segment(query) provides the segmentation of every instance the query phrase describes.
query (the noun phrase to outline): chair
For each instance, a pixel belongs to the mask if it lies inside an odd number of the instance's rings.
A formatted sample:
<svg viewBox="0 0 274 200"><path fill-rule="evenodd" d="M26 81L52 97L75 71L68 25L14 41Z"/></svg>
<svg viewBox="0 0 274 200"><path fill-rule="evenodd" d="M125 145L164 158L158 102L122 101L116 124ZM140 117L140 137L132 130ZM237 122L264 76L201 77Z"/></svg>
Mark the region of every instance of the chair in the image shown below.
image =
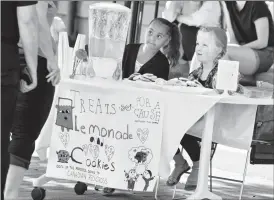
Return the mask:
<svg viewBox="0 0 274 200"><path fill-rule="evenodd" d="M274 164L274 141L269 142L261 140L253 140L252 142L251 149L247 154L246 162L244 171L243 178L239 199L240 200L242 199L242 194L243 194L245 178L247 170L249 154L250 151L250 164L254 165L257 164Z"/></svg>
<svg viewBox="0 0 274 200"><path fill-rule="evenodd" d="M274 141L270 142L263 141L257 140L253 140L251 149L250 160L250 164L254 165L257 164L274 164L274 150L273 145L274 147Z"/></svg>
<svg viewBox="0 0 274 200"><path fill-rule="evenodd" d="M274 125L273 108L272 104L267 106L258 106L254 128L253 138L250 150L247 152L246 161L243 174L243 180L227 179L227 178L211 176L210 182L212 178L216 178L218 179L232 181L241 183L241 188L239 198L241 200L244 188L245 179L247 170L248 162L249 158L250 160L250 164L254 165L257 164L274 164L274 137L273 133ZM210 169L212 169L212 166L210 166Z"/></svg>

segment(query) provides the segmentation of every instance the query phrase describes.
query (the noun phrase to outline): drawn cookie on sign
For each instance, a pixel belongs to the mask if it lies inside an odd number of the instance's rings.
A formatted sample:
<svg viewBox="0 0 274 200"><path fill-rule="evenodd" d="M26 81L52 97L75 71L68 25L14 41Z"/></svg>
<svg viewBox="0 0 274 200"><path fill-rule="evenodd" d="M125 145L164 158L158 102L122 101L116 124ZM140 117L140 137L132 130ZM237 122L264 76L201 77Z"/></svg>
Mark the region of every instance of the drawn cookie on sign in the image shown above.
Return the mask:
<svg viewBox="0 0 274 200"><path fill-rule="evenodd" d="M77 164L81 164L83 163L79 160L79 153L78 156L77 155L77 150L78 152L83 152L83 149L79 147L75 147L71 152L71 154L67 151L66 150L62 150L56 151L58 161L56 162L64 163L68 163L68 162L71 158L71 161L77 163Z"/></svg>
<svg viewBox="0 0 274 200"><path fill-rule="evenodd" d="M67 98L63 98L59 97L58 100L58 105L56 105L57 111L56 125L60 126L63 133L65 128L66 128L69 133L69 130L73 130L73 107L74 109L73 105L72 107L73 103L72 99Z"/></svg>
<svg viewBox="0 0 274 200"><path fill-rule="evenodd" d="M68 163L69 159L70 159L70 155L68 151L64 150L58 150L60 151L56 152L58 158L58 162L64 163Z"/></svg>

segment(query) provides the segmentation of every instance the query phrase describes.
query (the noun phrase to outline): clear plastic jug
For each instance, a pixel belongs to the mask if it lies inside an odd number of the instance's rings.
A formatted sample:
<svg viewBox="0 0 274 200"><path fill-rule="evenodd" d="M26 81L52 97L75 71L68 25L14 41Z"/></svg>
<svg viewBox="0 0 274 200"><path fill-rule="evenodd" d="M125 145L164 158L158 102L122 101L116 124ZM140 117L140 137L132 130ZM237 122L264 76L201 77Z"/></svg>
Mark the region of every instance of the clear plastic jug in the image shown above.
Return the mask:
<svg viewBox="0 0 274 200"><path fill-rule="evenodd" d="M131 10L126 7L116 3L97 3L90 5L89 10L89 58L91 58L93 63L93 67L97 76L107 78L112 78L117 76L112 75L117 71L117 67L120 68L120 63L122 59L131 17Z"/></svg>

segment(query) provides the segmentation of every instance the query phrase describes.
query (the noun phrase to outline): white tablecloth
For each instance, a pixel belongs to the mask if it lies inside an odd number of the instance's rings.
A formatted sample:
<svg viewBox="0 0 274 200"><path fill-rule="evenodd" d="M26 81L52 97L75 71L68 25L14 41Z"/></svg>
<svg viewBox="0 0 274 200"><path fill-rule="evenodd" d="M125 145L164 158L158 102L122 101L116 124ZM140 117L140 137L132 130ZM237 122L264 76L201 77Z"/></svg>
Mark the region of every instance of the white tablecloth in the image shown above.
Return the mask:
<svg viewBox="0 0 274 200"><path fill-rule="evenodd" d="M213 137L213 141L228 146L241 149L249 149L252 140L253 130L257 106L258 105L273 104L273 99L251 99L239 96L229 97L218 95L212 95L200 94L206 91L197 89L189 90L189 87L185 90L176 91L164 89L154 85L151 85L150 89L147 88L148 86L141 83L139 84L130 84L126 82L119 82L99 79L95 79L89 83L77 81L76 84L89 84L91 93L93 87L110 88L117 90L125 90L129 92L137 92L141 90L149 90L158 94L160 91L165 102L165 113L163 126L162 155L160 163L160 176L166 178L170 172L169 164L179 145L181 139L186 132L193 135L201 136L204 124L203 116L208 110L214 106L216 106L216 113ZM54 116L54 112L51 112L47 121L36 144L36 149L41 159L45 159L47 149L50 145L51 130ZM69 82L71 80L63 80Z"/></svg>

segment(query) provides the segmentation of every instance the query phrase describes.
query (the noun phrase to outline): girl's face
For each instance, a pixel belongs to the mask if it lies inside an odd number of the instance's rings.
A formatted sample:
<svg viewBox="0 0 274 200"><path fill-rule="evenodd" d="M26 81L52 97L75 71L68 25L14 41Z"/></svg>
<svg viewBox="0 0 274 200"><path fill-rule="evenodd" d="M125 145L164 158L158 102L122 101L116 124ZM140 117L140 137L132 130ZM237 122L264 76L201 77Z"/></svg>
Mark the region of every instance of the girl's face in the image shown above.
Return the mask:
<svg viewBox="0 0 274 200"><path fill-rule="evenodd" d="M156 21L155 21L151 23L146 32L145 37L145 43L149 49L157 51L168 44L170 40L170 37L168 33L168 26L165 25L160 22Z"/></svg>
<svg viewBox="0 0 274 200"><path fill-rule="evenodd" d="M204 32L200 31L197 36L196 47L195 51L197 56L198 61L203 62L201 63L213 62L216 57L221 53L221 48L216 46L215 38L213 34L209 32Z"/></svg>

